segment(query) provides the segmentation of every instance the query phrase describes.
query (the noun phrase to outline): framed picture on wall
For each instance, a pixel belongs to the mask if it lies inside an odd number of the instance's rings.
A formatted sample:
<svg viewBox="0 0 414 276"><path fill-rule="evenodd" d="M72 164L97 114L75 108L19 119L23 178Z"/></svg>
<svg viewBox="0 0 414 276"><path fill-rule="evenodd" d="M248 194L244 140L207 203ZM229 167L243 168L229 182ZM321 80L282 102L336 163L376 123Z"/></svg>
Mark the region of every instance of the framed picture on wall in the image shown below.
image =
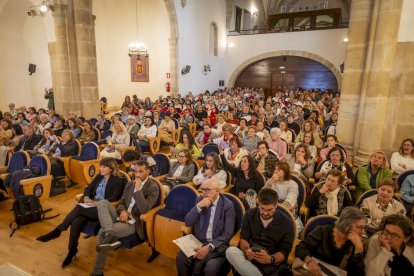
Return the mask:
<svg viewBox="0 0 414 276"><path fill-rule="evenodd" d="M235 30L236 32L240 32L241 28L242 16L243 9L239 8L241 7L235 6Z"/></svg>
<svg viewBox="0 0 414 276"><path fill-rule="evenodd" d="M149 82L149 57L145 55L131 55L130 57L131 71L131 82Z"/></svg>

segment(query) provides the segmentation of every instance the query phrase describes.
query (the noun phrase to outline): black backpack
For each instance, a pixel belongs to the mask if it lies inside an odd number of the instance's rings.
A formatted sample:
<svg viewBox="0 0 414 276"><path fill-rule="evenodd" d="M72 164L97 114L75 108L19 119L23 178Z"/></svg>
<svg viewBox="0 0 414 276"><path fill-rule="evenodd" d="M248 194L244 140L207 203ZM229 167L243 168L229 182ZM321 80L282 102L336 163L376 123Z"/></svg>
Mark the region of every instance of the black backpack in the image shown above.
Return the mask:
<svg viewBox="0 0 414 276"><path fill-rule="evenodd" d="M10 237L12 237L16 230L21 226L33 223L39 221L56 217L60 215L60 213L50 217L45 218L45 213L51 211L51 209L43 210L42 206L39 200L40 199L33 195L26 195L14 200L13 205L12 212L13 210L14 221L9 224L9 228L12 229L12 234L11 232ZM17 225L17 227L12 227L13 222Z"/></svg>

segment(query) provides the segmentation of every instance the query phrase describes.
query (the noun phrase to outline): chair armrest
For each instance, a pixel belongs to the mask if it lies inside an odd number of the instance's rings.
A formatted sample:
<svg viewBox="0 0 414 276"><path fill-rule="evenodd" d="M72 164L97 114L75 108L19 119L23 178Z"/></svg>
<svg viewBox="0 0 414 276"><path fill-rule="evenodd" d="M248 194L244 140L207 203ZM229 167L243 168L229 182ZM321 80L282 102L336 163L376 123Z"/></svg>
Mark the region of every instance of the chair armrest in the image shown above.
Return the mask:
<svg viewBox="0 0 414 276"><path fill-rule="evenodd" d="M7 172L7 168L9 167L6 166L0 166L0 174L5 174Z"/></svg>
<svg viewBox="0 0 414 276"><path fill-rule="evenodd" d="M46 175L48 176L43 176L27 179L21 180L20 183L22 185L23 191L25 195L34 195L38 197L41 203L42 202L43 202L50 197L51 181L52 183L53 176L51 175Z"/></svg>
<svg viewBox="0 0 414 276"><path fill-rule="evenodd" d="M154 217L156 212L161 209L164 208L164 204L161 205L156 207L155 207L145 213L140 215L140 220L145 222L149 222Z"/></svg>
<svg viewBox="0 0 414 276"><path fill-rule="evenodd" d="M43 176L37 177L21 180L20 183L22 186L29 185L32 183L44 181L48 181L53 179L53 176L51 175L46 175L48 176Z"/></svg>
<svg viewBox="0 0 414 276"><path fill-rule="evenodd" d="M154 177L156 179L160 181L160 182L164 182L166 178L167 175L165 174L166 175L162 175Z"/></svg>
<svg viewBox="0 0 414 276"><path fill-rule="evenodd" d="M79 194L75 195L75 199L78 203L79 201L83 195L84 194Z"/></svg>
<svg viewBox="0 0 414 276"><path fill-rule="evenodd" d="M301 240L299 239L295 239L293 243L292 248L288 256L287 262L290 267L293 263L296 257L295 256L295 250L296 246L300 243Z"/></svg>
<svg viewBox="0 0 414 276"><path fill-rule="evenodd" d="M305 225L307 221L309 213L309 208L304 205L303 204L300 208L299 212L299 216L303 216L302 215L304 216L303 224Z"/></svg>
<svg viewBox="0 0 414 276"><path fill-rule="evenodd" d="M2 179L4 181L7 177L9 174L7 173L2 173L4 174L0 174L0 179Z"/></svg>
<svg viewBox="0 0 414 276"><path fill-rule="evenodd" d="M222 193L226 192L224 193L230 193L230 192L233 187L233 185L228 185L222 189L218 190Z"/></svg>
<svg viewBox="0 0 414 276"><path fill-rule="evenodd" d="M63 162L64 166L65 172L69 179L71 179L70 165L70 161L72 158L72 156L67 156L69 157L60 157L59 159Z"/></svg>
<svg viewBox="0 0 414 276"><path fill-rule="evenodd" d="M129 146L127 147L119 147L117 150L121 153L121 157L123 155L125 151L130 150L135 150L135 147L133 146Z"/></svg>
<svg viewBox="0 0 414 276"><path fill-rule="evenodd" d="M193 228L192 227L188 227L183 225L182 227L181 225L181 230L183 234L183 235L187 235L192 233Z"/></svg>
<svg viewBox="0 0 414 276"><path fill-rule="evenodd" d="M238 247L240 240L240 235L241 231L239 230L231 239L229 245L230 243L230 246Z"/></svg>
<svg viewBox="0 0 414 276"><path fill-rule="evenodd" d="M79 164L83 166L84 166L93 165L91 164L99 163L99 159L93 159L95 160L80 161Z"/></svg>

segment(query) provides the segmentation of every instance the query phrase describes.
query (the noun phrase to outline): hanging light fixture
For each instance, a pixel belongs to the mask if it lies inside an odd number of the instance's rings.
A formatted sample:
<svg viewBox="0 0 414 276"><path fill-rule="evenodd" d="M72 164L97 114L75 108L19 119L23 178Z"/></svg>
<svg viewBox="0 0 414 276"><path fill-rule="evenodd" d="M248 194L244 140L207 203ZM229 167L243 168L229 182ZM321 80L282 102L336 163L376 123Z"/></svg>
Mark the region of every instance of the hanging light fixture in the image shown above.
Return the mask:
<svg viewBox="0 0 414 276"><path fill-rule="evenodd" d="M138 0L136 0L136 10L135 8L136 14L136 23L137 37L137 41L129 43L128 48L129 48L129 52L128 55L130 56L135 55L139 55L137 56L143 55L148 56L148 53L146 44L143 42L139 42L139 37L138 18Z"/></svg>

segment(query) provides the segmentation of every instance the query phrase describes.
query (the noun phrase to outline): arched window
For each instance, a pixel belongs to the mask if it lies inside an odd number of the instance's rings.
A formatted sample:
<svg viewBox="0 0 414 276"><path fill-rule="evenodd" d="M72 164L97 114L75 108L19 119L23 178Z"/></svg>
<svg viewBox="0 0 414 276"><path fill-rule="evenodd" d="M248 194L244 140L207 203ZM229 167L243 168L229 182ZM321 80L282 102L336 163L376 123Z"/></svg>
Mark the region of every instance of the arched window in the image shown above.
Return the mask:
<svg viewBox="0 0 414 276"><path fill-rule="evenodd" d="M210 29L209 48L209 54L211 55L218 56L218 28L216 23L214 22L213 21L210 25Z"/></svg>

